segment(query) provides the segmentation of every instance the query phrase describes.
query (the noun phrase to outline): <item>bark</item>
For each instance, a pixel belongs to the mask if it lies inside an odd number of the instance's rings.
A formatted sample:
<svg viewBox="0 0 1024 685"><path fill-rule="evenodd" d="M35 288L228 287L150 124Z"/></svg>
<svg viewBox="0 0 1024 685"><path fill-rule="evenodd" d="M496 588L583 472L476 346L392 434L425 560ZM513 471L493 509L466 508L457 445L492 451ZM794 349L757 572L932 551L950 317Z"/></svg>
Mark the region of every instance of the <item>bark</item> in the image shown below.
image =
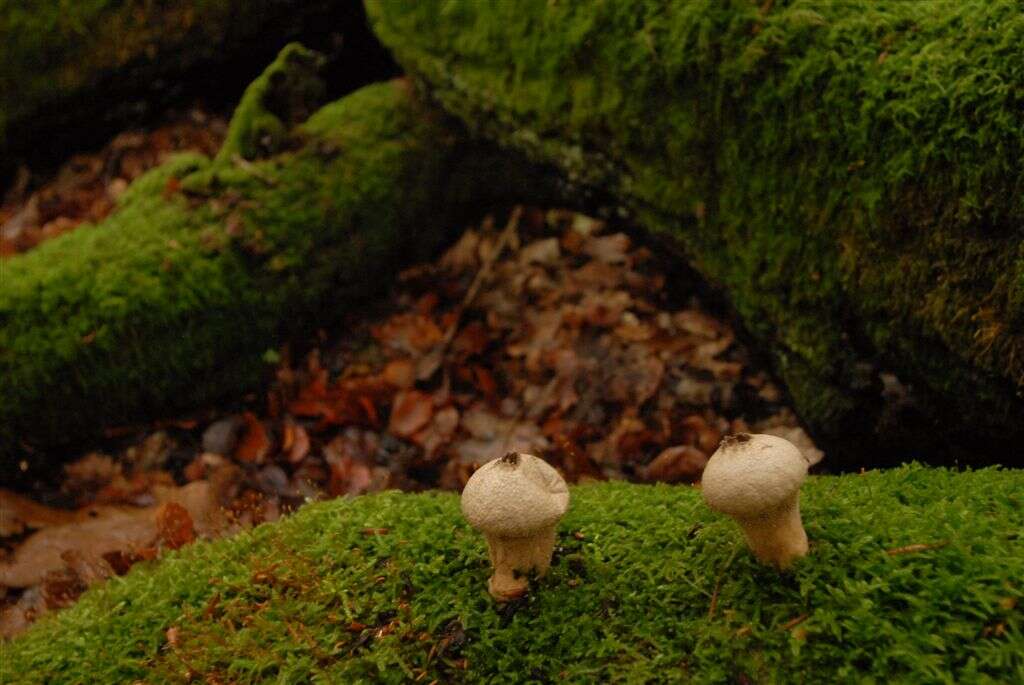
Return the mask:
<svg viewBox="0 0 1024 685"><path fill-rule="evenodd" d="M289 124L315 108L310 100L323 90L315 78L319 57L294 44L248 89L232 121L226 144L216 160L186 154L140 178L129 188L114 215L97 225L84 227L4 262L0 299L0 473L9 474L20 460L32 461L38 450L55 448L99 433L102 429L197 407L259 387L271 368L262 358L289 338L354 308L404 263L431 255L470 204L504 201L511 194L543 193L535 171L486 147L465 143L458 128L417 104L405 82L377 83L321 108L299 126Z"/></svg>
<svg viewBox="0 0 1024 685"><path fill-rule="evenodd" d="M379 36L434 101L479 134L559 168L568 179L616 197L615 210L682 249L690 263L728 298L749 333L769 352L802 417L835 463L847 466L913 459L1024 464L1018 445L1024 431L1024 166L1024 94L1012 85L1024 79L1024 20L1015 1L860 0L812 3L660 0L627 3L530 1L513 4L439 0L409 3L368 0L368 13Z"/></svg>

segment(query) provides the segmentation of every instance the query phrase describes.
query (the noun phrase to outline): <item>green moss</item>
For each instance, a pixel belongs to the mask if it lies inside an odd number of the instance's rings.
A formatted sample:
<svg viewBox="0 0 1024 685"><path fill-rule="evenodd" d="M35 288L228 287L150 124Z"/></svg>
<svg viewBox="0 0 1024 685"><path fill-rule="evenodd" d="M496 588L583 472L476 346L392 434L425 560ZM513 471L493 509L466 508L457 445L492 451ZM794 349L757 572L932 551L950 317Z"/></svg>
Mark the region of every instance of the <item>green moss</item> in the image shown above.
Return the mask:
<svg viewBox="0 0 1024 685"><path fill-rule="evenodd" d="M323 57L297 44L290 44L283 49L275 61L246 90L234 114L225 141L217 156L218 162L231 161L236 155L250 159L275 153L282 148L287 135L295 124L306 120L324 96L324 83L315 75L324 63Z"/></svg>
<svg viewBox="0 0 1024 685"><path fill-rule="evenodd" d="M1019 534L1024 526L1024 472L989 470L961 473L910 466L886 472L809 480L801 505L812 551L784 576L757 564L746 550L735 524L706 510L695 488L610 483L575 487L570 511L559 526L559 548L551 571L526 603L500 611L485 592L488 564L484 541L464 523L454 494L385 494L309 505L287 520L226 541L194 546L90 592L74 607L46 619L4 648L5 682L180 682L190 670L197 680L224 682L393 682L420 681L719 682L1012 682L1024 679L1024 555ZM167 644L171 627L177 646Z"/></svg>
<svg viewBox="0 0 1024 685"><path fill-rule="evenodd" d="M572 180L610 190L639 224L677 239L706 278L726 291L749 331L774 352L779 370L812 428L841 452L843 433L883 435L883 428L908 427L900 442L920 440L938 425L960 425L967 434L1023 434L1005 420L1020 413L1024 379L1024 311L1021 307L1022 262L1018 247L1024 237L1024 96L1016 85L1024 79L1024 19L1015 0L794 0L758 3L747 0L680 0L484 3L467 0L397 3L370 0L367 7L377 33L437 102L482 134L562 169ZM877 372L889 370L911 383L919 421L909 426L881 390Z"/></svg>
<svg viewBox="0 0 1024 685"><path fill-rule="evenodd" d="M0 301L0 468L8 469L31 454L27 447L50 447L99 433L102 428L187 410L258 387L268 369L262 358L265 352L314 325L325 325L387 281L386 275L412 259L423 258L443 240L467 197L484 202L521 187L512 167L491 156L496 168L509 173L478 176L472 146L455 147L455 133L418 107L400 83L370 86L330 105L288 135L300 146L263 160L238 162L233 155L216 163L197 156L184 156L147 174L132 185L110 219L47 242L31 252L4 261ZM287 81L294 72L281 66L299 56L298 93L307 93L309 54L289 47L242 104L226 151L254 144L252 121L281 115L259 108L274 102L259 99L259 88L272 82L276 94L289 93Z"/></svg>
<svg viewBox="0 0 1024 685"><path fill-rule="evenodd" d="M151 2L147 0L48 0L26 3L15 0L0 0L0 174L23 155L39 156L41 148L57 156L69 146L88 144L112 125L137 122L148 104L180 101L182 93L195 93L196 83L215 83L211 75L221 73L223 79L238 79L238 66L223 74L226 65L237 65L243 55L256 56L255 70L288 39L321 30L324 23L347 17L346 11L326 0L299 3L292 0L199 0L192 2ZM219 83L218 93L235 92L243 84Z"/></svg>
<svg viewBox="0 0 1024 685"><path fill-rule="evenodd" d="M0 292L0 469L9 469L41 447L39 462L70 453L52 448L101 433L102 429L190 410L258 388L270 371L264 353L316 326L326 326L388 282L388 276L403 265L433 253L471 206L505 201L523 194L544 200L546 176L527 164L484 146L467 143L458 130L418 104L402 81L369 86L322 108L297 128L289 125L318 90L312 74L317 58L298 46L289 46L247 93L232 124L229 139L215 161L188 154L150 172L129 187L114 214L98 225L86 226L3 262ZM273 121L288 149L268 157L261 122Z"/></svg>

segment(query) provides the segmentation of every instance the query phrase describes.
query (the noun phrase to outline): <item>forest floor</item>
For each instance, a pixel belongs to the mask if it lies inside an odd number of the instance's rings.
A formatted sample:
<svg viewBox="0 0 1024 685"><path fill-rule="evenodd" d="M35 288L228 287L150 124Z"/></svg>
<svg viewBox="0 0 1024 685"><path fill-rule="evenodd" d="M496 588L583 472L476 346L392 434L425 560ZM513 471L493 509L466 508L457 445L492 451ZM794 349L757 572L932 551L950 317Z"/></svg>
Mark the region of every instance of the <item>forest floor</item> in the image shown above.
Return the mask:
<svg viewBox="0 0 1024 685"><path fill-rule="evenodd" d="M823 457L800 427L781 390L716 308L701 298L699 284L618 227L566 210L519 207L470 227L438 260L405 270L382 298L300 344L267 353L278 369L266 394L236 398L188 416L109 430L103 449L84 451L51 480L22 493L0 489L0 636L15 636L45 612L70 605L89 586L199 538L218 537L277 518L309 501L385 490L461 489L477 465L512 450L544 456L572 483L595 478L694 483L724 434L747 430L780 435L796 443L814 464ZM105 217L130 181L177 150L215 153L225 131L224 119L194 110L159 128L121 134L99 153L74 157L49 181L30 193L28 176L23 173L0 209L0 258L23 252L45 240Z"/></svg>

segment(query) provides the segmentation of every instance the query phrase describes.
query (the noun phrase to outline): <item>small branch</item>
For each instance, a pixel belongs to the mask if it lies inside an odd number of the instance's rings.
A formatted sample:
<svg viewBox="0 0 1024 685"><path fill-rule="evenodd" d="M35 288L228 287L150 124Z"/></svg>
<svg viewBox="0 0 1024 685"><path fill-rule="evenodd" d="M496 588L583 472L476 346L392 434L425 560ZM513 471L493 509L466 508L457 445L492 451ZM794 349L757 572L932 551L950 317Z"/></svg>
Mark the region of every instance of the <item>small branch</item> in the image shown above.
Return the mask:
<svg viewBox="0 0 1024 685"><path fill-rule="evenodd" d="M777 628L781 631L786 631L790 630L805 621L809 618L810 614L803 614L791 619Z"/></svg>
<svg viewBox="0 0 1024 685"><path fill-rule="evenodd" d="M725 572L731 564L737 553L739 547L734 547L732 552L720 571L719 572L711 597L708 614L708 620L713 618L717 608L719 592Z"/></svg>
<svg viewBox="0 0 1024 685"><path fill-rule="evenodd" d="M921 543L909 545L886 550L886 553L891 556L914 553L942 548L950 544L949 540L926 544Z"/></svg>
<svg viewBox="0 0 1024 685"><path fill-rule="evenodd" d="M431 352L418 361L416 379L422 381L429 379L441 365L449 347L457 332L462 316L475 299L483 285L491 275L495 264L507 245L517 233L519 221L523 211L521 206L517 206L513 209L506 226L500 235L494 249L484 260L458 308L443 338Z"/></svg>

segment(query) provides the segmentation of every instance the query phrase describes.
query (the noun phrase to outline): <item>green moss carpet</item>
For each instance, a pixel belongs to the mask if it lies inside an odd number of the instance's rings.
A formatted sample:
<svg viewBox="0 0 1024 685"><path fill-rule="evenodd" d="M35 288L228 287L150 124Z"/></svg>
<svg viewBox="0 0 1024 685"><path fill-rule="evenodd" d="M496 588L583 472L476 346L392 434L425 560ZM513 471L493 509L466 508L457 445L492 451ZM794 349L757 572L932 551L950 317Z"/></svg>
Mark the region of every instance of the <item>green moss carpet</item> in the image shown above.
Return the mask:
<svg viewBox="0 0 1024 685"><path fill-rule="evenodd" d="M279 683L340 682L670 682L1023 682L1024 674L1024 472L991 469L962 473L910 465L886 472L811 478L804 487L802 505L812 553L785 575L757 564L744 547L736 524L707 510L696 488L604 483L574 487L570 510L559 526L559 543L552 569L526 600L499 609L486 592L488 564L484 540L463 521L453 493L385 494L308 505L294 516L228 540L193 546L88 592L76 606L45 619L1 650L4 683L148 682Z"/></svg>

